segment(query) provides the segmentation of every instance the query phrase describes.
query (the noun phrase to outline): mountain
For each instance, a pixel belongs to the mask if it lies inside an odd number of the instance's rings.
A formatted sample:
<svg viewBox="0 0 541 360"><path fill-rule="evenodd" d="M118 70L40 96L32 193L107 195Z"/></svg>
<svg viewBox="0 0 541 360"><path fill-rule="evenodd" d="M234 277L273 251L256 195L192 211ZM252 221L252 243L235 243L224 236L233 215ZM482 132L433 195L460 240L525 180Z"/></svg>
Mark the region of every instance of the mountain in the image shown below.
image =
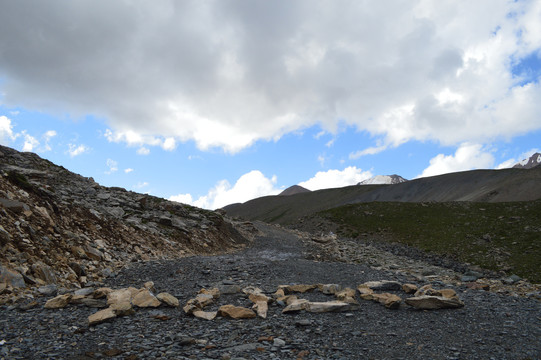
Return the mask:
<svg viewBox="0 0 541 360"><path fill-rule="evenodd" d="M408 181L408 180L398 175L394 174L395 175L378 175L371 178L363 181L357 184L358 185L367 185L388 184L397 184L402 183Z"/></svg>
<svg viewBox="0 0 541 360"><path fill-rule="evenodd" d="M347 204L377 202L453 202L458 201L481 202L501 202L528 201L541 199L541 166L529 169L474 170L416 179L394 185L357 185L333 189L327 189L287 196L268 196L251 200L245 203L226 206L224 209L228 215L249 220L258 220L283 224L289 224L294 223L302 217Z"/></svg>
<svg viewBox="0 0 541 360"><path fill-rule="evenodd" d="M80 287L91 282L98 282L111 275L123 264L141 260L173 258L194 254L212 254L243 246L249 241L237 230L237 226L226 219L218 212L209 211L144 194L128 191L122 188L101 186L91 178L81 176L32 153L23 153L0 145L0 284L6 275L19 280L18 285L55 283L68 287Z"/></svg>
<svg viewBox="0 0 541 360"><path fill-rule="evenodd" d="M277 195L282 196L296 195L295 194L310 192L310 190L298 185L294 185L286 189L279 194Z"/></svg>
<svg viewBox="0 0 541 360"><path fill-rule="evenodd" d="M538 166L541 165L541 153L534 153L530 158L526 159L523 160L513 166L513 168L528 169L530 169Z"/></svg>

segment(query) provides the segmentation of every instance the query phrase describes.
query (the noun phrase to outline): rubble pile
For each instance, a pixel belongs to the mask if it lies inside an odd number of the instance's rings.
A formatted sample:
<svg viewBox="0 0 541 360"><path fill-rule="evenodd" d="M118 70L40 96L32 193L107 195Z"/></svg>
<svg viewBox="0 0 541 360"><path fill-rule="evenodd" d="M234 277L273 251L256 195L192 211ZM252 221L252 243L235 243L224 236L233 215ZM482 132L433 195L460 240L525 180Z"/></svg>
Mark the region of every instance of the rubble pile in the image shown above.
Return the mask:
<svg viewBox="0 0 541 360"><path fill-rule="evenodd" d="M213 254L226 252L244 247L250 241L246 238L254 230L249 223L232 224L220 212L209 211L151 196L128 191L122 188L101 186L92 179L75 174L32 153L22 153L7 147L0 146L0 304L17 301L20 296L24 296L24 288L55 284L70 288L78 288L98 283L129 262L154 259L175 258L196 254Z"/></svg>

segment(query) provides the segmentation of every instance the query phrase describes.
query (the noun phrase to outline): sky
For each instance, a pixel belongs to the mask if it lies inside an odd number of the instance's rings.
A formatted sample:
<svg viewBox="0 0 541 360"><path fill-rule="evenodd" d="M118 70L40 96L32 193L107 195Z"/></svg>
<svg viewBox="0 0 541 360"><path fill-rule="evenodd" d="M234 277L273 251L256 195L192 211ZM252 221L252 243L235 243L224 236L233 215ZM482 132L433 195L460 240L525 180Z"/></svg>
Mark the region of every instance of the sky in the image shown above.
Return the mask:
<svg viewBox="0 0 541 360"><path fill-rule="evenodd" d="M511 166L541 149L541 0L384 0L308 0L247 1L235 0L153 1L65 0L0 0L0 144L22 151L30 151L83 176L90 177L102 185L120 187L210 209L278 193L296 183L311 190L352 185L376 175L398 174L408 179L474 169L499 169Z"/></svg>

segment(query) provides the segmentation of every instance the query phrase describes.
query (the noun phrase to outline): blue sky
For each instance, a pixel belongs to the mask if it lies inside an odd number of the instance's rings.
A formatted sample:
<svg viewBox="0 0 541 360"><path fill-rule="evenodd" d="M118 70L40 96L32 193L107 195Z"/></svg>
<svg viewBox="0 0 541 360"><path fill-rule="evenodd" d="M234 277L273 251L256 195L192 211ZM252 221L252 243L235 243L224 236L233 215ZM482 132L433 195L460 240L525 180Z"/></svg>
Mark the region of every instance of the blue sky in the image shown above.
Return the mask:
<svg viewBox="0 0 541 360"><path fill-rule="evenodd" d="M22 151L30 151L107 186L118 186L212 209L280 191L296 183L313 190L350 185L376 175L398 174L408 179L470 169L508 167L541 149L541 1L392 1L392 6L378 2L365 4L337 1L157 1L153 3L56 0L40 3L24 0L0 4L0 143Z"/></svg>

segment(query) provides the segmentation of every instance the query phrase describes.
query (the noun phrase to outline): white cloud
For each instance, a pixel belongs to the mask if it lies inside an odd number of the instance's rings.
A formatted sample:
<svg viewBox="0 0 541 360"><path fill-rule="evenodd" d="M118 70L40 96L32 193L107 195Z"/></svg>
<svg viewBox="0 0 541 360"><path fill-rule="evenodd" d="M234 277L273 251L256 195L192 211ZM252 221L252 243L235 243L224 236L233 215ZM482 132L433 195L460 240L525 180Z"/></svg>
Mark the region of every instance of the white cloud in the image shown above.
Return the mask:
<svg viewBox="0 0 541 360"><path fill-rule="evenodd" d="M67 152L71 158L75 157L87 152L90 151L90 148L82 144L78 145L74 144L69 143L71 144L68 144L68 150Z"/></svg>
<svg viewBox="0 0 541 360"><path fill-rule="evenodd" d="M382 146L370 147L365 149L350 153L349 158L350 160L357 159L363 156L368 155L374 155L383 151L387 149L388 145L380 145Z"/></svg>
<svg viewBox="0 0 541 360"><path fill-rule="evenodd" d="M124 172L127 174L132 172L135 170L132 168L127 168L123 170L125 171Z"/></svg>
<svg viewBox="0 0 541 360"><path fill-rule="evenodd" d="M454 155L449 155L439 154L430 160L430 165L417 177L422 177L433 176L447 173L470 170L477 169L485 169L492 168L494 161L493 155L479 144L462 143L457 149Z"/></svg>
<svg viewBox="0 0 541 360"><path fill-rule="evenodd" d="M40 149L44 152L49 151L53 150L52 149L49 143L50 140L57 135L57 132L53 130L50 130L46 132L45 133L42 137L44 140L45 144L44 144L42 149Z"/></svg>
<svg viewBox="0 0 541 360"><path fill-rule="evenodd" d="M317 159L320 164L320 166L322 166L323 167L325 163L326 159L325 156L321 155L319 155Z"/></svg>
<svg viewBox="0 0 541 360"><path fill-rule="evenodd" d="M170 137L169 137L165 139L162 145L162 148L167 151L171 151L175 149L176 145L176 142L174 138Z"/></svg>
<svg viewBox="0 0 541 360"><path fill-rule="evenodd" d="M141 146L136 153L146 155L151 151L147 148L141 145L160 146L163 150L170 151L174 150L176 147L176 142L174 137L165 137L149 135L143 135L132 130L124 131L118 131L114 132L108 128L105 132L105 136L108 141L118 143L124 142L129 146Z"/></svg>
<svg viewBox="0 0 541 360"><path fill-rule="evenodd" d="M108 170L104 173L108 174L111 174L117 171L118 171L118 162L114 160L110 159L107 159L106 161L106 165L108 168Z"/></svg>
<svg viewBox="0 0 541 360"><path fill-rule="evenodd" d="M43 136L47 141L49 140L57 135L57 132L54 130L50 130L46 132Z"/></svg>
<svg viewBox="0 0 541 360"><path fill-rule="evenodd" d="M147 182L138 182L137 184L133 186L133 188L139 190L148 186L150 184Z"/></svg>
<svg viewBox="0 0 541 360"><path fill-rule="evenodd" d="M22 133L21 133L24 138L24 144L22 150L24 152L31 152L33 151L35 147L39 145L39 141L35 138L27 133L26 131L22 131Z"/></svg>
<svg viewBox="0 0 541 360"><path fill-rule="evenodd" d="M146 155L150 154L150 149L149 149L145 147L141 147L137 150L137 154L142 155Z"/></svg>
<svg viewBox="0 0 541 360"><path fill-rule="evenodd" d="M193 204L193 199L191 195L192 194L180 194L176 195L169 197L169 200L174 201L185 204Z"/></svg>
<svg viewBox="0 0 541 360"><path fill-rule="evenodd" d="M363 170L354 166L349 166L342 170L332 170L317 172L314 177L306 181L299 183L299 185L310 190L317 190L321 189L342 187L356 184L373 176L370 171L361 171Z"/></svg>
<svg viewBox="0 0 541 360"><path fill-rule="evenodd" d="M15 140L16 136L13 132L13 126L10 119L5 116L0 116L0 144L4 145L8 145L9 143L10 142Z"/></svg>
<svg viewBox="0 0 541 360"><path fill-rule="evenodd" d="M509 159L505 161L496 166L496 169L501 169L510 168L514 166L518 161L514 159Z"/></svg>
<svg viewBox="0 0 541 360"><path fill-rule="evenodd" d="M233 203L241 203L259 197L269 195L274 195L279 193L280 189L276 188L276 184L277 180L276 176L268 178L258 170L253 170L241 176L233 186L226 180L221 180L205 195L200 197L196 200L193 199L191 194L181 194L172 196L168 199L208 209L217 209Z"/></svg>
<svg viewBox="0 0 541 360"><path fill-rule="evenodd" d="M315 1L232 2L228 1L147 3L78 1L60 0L53 4L39 3L28 8L24 2L13 2L0 13L0 34L11 34L0 55L3 103L14 108L18 106L56 113L69 113L74 117L92 114L106 119L111 126L109 140L135 146L159 146L166 150L173 150L177 143L192 140L202 151L217 146L234 153L260 140L275 140L286 134L314 125L332 133L344 123L382 139L390 147L412 140L434 140L443 144L479 143L541 129L541 87L537 81L526 85L524 75L512 73L512 68L523 58L541 49L540 1L480 0L467 2L418 0L365 3L345 1ZM380 145L370 149L383 151ZM22 12L25 16L13 21Z"/></svg>

